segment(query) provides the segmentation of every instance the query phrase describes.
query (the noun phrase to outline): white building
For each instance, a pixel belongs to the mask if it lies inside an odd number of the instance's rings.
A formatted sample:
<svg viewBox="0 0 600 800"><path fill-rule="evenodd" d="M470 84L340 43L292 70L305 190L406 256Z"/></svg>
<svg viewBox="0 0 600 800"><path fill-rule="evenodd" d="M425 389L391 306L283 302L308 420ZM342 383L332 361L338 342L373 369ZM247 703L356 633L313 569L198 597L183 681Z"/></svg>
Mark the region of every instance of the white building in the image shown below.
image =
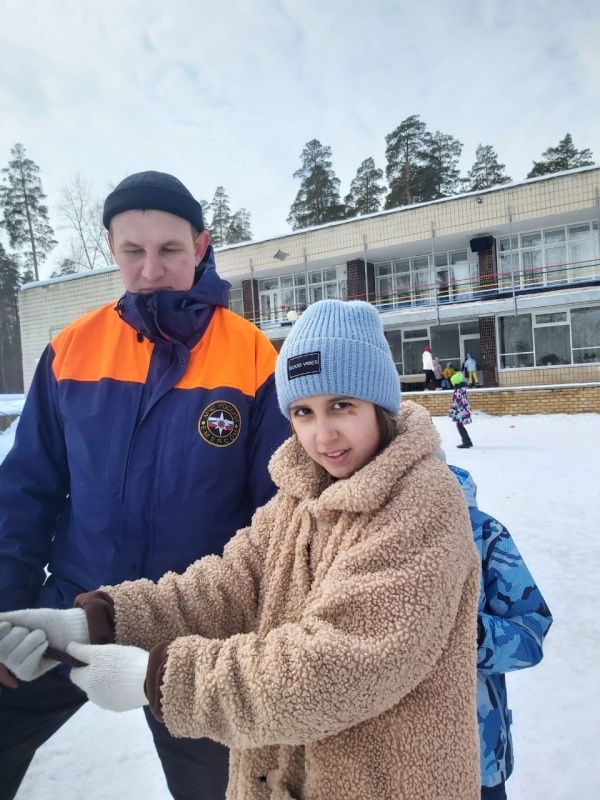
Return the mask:
<svg viewBox="0 0 600 800"><path fill-rule="evenodd" d="M403 383L421 372L421 352L427 342L443 363L461 364L467 351L476 356L486 387L600 382L600 167L594 166L334 223L262 241L226 247L216 251L217 271L232 283L231 308L257 323L276 344L283 340L296 313L320 298L366 299L378 307ZM38 357L53 335L74 318L102 304L117 299L123 291L117 269L108 269L25 285L21 293L21 322L25 386L29 386Z"/></svg>

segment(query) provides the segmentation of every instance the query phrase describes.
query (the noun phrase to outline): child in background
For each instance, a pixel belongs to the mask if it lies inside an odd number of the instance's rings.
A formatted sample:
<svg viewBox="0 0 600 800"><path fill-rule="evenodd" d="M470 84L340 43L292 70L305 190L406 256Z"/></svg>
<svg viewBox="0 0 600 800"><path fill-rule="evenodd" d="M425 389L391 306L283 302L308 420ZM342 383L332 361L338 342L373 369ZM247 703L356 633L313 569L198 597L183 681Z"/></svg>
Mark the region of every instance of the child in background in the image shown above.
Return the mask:
<svg viewBox="0 0 600 800"><path fill-rule="evenodd" d="M457 371L451 378L451 382L454 387L453 398L448 414L455 422L462 441L457 447L460 449L467 449L472 447L473 445L469 435L464 426L472 422L470 405L467 391L463 384L463 374Z"/></svg>
<svg viewBox="0 0 600 800"><path fill-rule="evenodd" d="M551 613L507 529L495 518L478 509L476 497L477 487L468 471L450 466L462 489L468 504L474 540L481 557L482 570L478 617L477 690L477 702L480 737L481 779L481 800L507 800L505 783L512 773L514 764L511 732L512 712L508 707L505 673L534 666L542 660L544 639L552 623Z"/></svg>
<svg viewBox="0 0 600 800"><path fill-rule="evenodd" d="M444 376L442 368L441 363L438 357L433 357L433 368L435 381L436 385L436 389L441 389L443 384Z"/></svg>
<svg viewBox="0 0 600 800"><path fill-rule="evenodd" d="M450 362L446 366L446 367L443 371L443 377L441 385L441 388L447 390L452 389L452 384L451 386L450 380L452 376L455 372L454 368Z"/></svg>
<svg viewBox="0 0 600 800"><path fill-rule="evenodd" d="M213 738L231 748L228 800L330 800L338 797L365 800L480 800L480 781L476 704L476 620L481 570L465 501L454 477L436 455L440 440L427 410L411 402L401 405L398 376L377 310L367 303L329 300L310 305L288 335L277 361L276 382L280 409L291 422L293 434L271 458L270 471L279 491L226 546L223 555L201 558L182 575L168 573L156 584L143 579L78 597L74 610L26 610L0 614L0 658L20 679L31 679L53 665L43 656L46 646L67 647L69 654L90 666L74 669L71 678L100 707L126 711L146 704L175 736ZM454 513L439 517L440 504Z"/></svg>
<svg viewBox="0 0 600 800"><path fill-rule="evenodd" d="M477 362L471 353L467 353L463 365L468 381L469 386L479 387L478 370Z"/></svg>

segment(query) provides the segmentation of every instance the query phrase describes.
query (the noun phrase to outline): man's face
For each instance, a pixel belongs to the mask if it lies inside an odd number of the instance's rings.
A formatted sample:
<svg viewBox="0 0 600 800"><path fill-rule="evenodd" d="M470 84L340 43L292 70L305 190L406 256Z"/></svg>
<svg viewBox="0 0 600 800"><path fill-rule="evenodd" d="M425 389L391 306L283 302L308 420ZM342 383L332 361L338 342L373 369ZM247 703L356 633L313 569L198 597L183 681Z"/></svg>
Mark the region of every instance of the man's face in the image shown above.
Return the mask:
<svg viewBox="0 0 600 800"><path fill-rule="evenodd" d="M195 240L190 222L172 214L156 210L129 210L116 215L111 222L109 236L109 245L115 261L119 267L125 288L130 292L147 294L162 290L185 291L192 287L195 269L204 256L209 243L209 234L203 231Z"/></svg>

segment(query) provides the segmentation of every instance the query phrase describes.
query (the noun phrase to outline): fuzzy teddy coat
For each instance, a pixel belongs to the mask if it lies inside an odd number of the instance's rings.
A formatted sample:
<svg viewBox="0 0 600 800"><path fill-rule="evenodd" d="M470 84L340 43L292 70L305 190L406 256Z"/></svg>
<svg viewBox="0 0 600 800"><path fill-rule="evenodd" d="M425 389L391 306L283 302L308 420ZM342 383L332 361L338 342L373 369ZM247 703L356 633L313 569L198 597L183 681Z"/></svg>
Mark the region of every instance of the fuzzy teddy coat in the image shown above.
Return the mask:
<svg viewBox="0 0 600 800"><path fill-rule="evenodd" d="M207 556L179 575L170 572L156 584L146 580L106 588L115 604L117 642L149 649L169 643L161 673L161 715L173 736L210 737L231 748L228 800L478 800L480 791L479 759L475 696L476 664L476 618L479 587L479 564L465 502L455 478L435 453L440 441L426 409L406 401L398 419L399 434L381 454L351 477L321 489L308 457L293 436L273 455L269 469L280 491L226 547L223 557ZM439 517L440 498L454 513Z"/></svg>

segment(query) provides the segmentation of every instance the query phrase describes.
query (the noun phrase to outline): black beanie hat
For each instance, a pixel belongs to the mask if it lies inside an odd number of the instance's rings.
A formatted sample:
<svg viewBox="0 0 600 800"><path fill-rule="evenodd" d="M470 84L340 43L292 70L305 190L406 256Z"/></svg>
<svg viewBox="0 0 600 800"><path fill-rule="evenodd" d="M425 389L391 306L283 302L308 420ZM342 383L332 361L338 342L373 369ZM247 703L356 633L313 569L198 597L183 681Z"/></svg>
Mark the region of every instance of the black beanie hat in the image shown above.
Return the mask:
<svg viewBox="0 0 600 800"><path fill-rule="evenodd" d="M176 178L170 174L154 171L146 171L131 175L123 180L106 198L103 214L103 224L108 230L111 218L125 211L141 209L149 209L167 212L187 220L200 232L204 231L203 219L201 206L193 197L186 187Z"/></svg>

